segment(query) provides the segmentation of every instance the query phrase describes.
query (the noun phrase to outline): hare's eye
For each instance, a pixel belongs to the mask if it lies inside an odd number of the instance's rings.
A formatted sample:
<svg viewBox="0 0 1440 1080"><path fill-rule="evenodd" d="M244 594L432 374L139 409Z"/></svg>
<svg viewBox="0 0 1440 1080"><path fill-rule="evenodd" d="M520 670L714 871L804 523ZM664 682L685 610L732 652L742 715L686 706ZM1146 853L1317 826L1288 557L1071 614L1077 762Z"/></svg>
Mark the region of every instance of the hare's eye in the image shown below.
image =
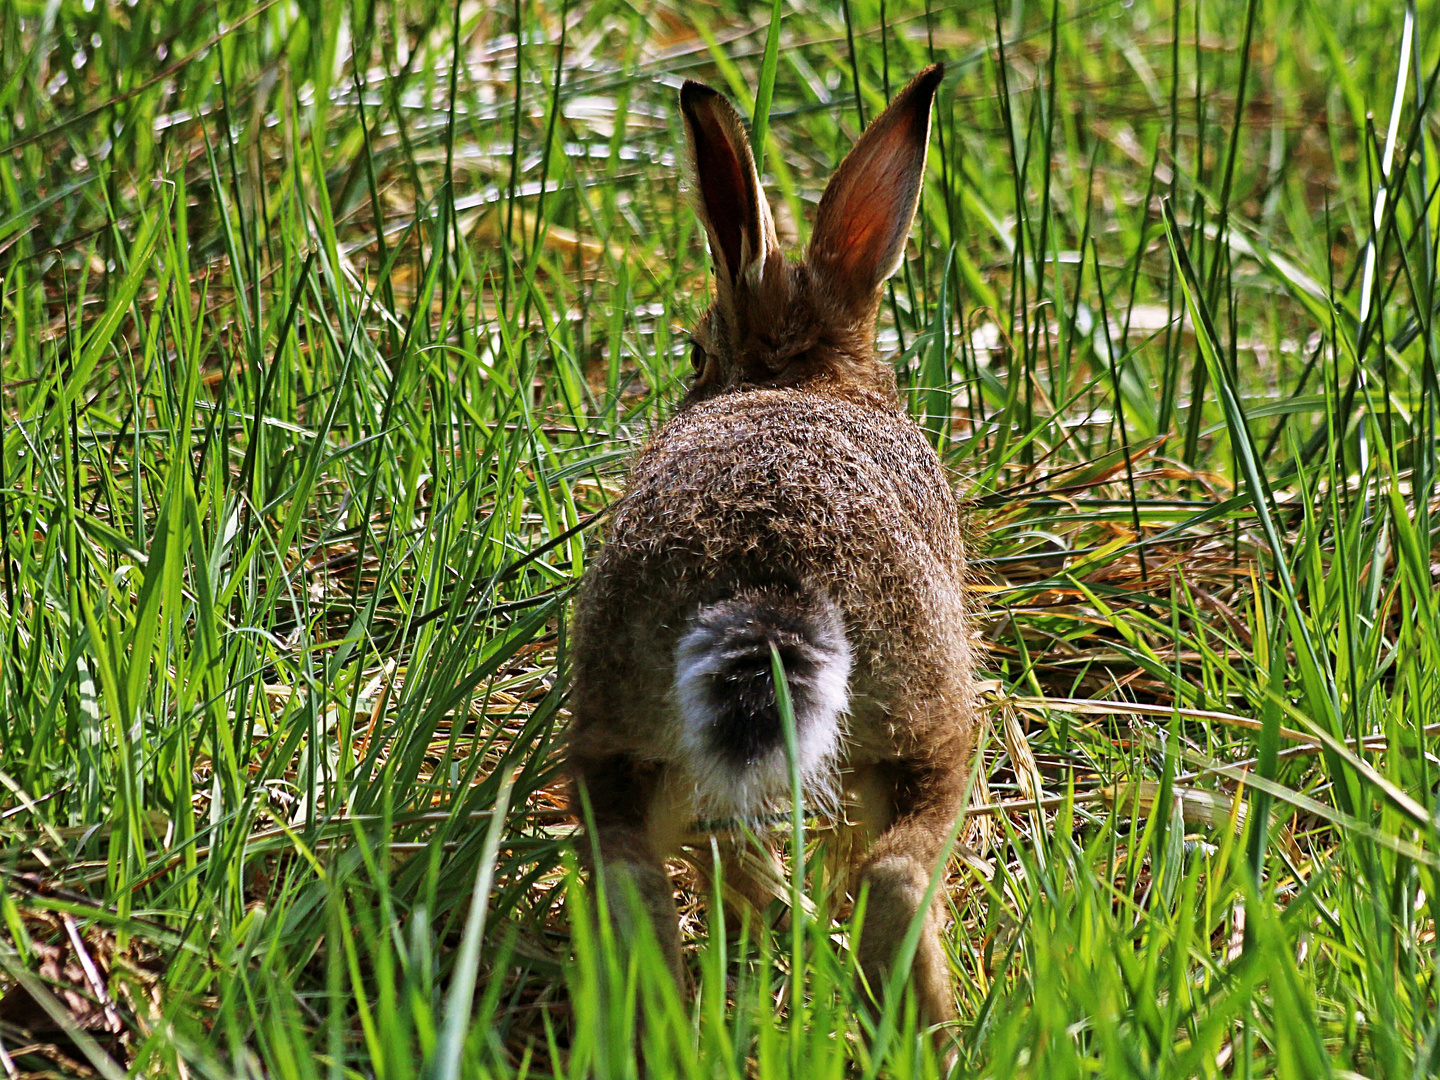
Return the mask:
<svg viewBox="0 0 1440 1080"><path fill-rule="evenodd" d="M694 372L698 375L703 372L706 364L707 356L702 346L697 342L691 341L691 361Z"/></svg>

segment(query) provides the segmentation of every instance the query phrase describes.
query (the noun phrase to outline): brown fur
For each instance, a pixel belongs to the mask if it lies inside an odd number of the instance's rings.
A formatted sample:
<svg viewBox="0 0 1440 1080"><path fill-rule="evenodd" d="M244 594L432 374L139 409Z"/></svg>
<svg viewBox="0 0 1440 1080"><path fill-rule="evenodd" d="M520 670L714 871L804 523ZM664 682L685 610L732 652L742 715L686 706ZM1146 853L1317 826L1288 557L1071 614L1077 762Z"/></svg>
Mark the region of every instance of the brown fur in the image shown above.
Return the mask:
<svg viewBox="0 0 1440 1080"><path fill-rule="evenodd" d="M935 452L901 406L890 369L875 356L873 338L881 284L898 265L922 182L931 101L941 71L923 72L867 131L827 188L806 262L790 263L780 254L740 122L723 96L689 83L681 97L694 166L706 166L698 204L716 263L717 301L695 329L700 372L682 406L638 458L577 604L568 763L572 778L590 794L600 858L608 876L633 881L678 979L681 972L674 902L662 862L683 839L695 809L682 768L674 685L676 644L700 607L776 583L830 598L842 613L851 655L848 720L839 777L863 833L858 872L871 891L860 941L862 968L876 991L916 912L963 802L975 722L961 532L951 488ZM930 911L910 979L925 1020L938 1023L953 1016L953 990L939 936L939 914Z"/></svg>

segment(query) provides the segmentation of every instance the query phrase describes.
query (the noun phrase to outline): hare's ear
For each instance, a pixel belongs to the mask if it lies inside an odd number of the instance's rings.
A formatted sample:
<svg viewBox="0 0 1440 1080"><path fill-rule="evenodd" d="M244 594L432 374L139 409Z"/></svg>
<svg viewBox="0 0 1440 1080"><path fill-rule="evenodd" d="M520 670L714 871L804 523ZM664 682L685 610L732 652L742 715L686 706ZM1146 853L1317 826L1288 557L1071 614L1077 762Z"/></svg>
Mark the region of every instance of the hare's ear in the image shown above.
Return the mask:
<svg viewBox="0 0 1440 1080"><path fill-rule="evenodd" d="M943 75L943 65L936 64L922 71L869 126L834 174L820 201L807 259L842 299L862 305L871 303L880 285L898 269L920 196L924 173L933 96Z"/></svg>
<svg viewBox="0 0 1440 1080"><path fill-rule="evenodd" d="M745 273L762 268L777 245L769 206L762 193L749 143L739 116L726 98L702 83L686 81L679 96L690 154L692 177L697 195L697 208L708 235L718 277L732 288Z"/></svg>

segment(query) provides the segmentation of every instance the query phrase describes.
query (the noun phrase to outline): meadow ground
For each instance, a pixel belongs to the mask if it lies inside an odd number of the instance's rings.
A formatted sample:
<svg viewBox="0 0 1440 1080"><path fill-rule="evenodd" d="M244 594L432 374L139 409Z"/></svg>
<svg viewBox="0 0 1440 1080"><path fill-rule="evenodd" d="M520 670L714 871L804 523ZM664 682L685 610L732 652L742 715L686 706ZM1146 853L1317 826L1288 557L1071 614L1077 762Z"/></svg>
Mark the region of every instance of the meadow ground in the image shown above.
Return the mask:
<svg viewBox="0 0 1440 1080"><path fill-rule="evenodd" d="M694 1002L677 1001L653 957L588 935L554 755L565 714L566 606L631 454L679 396L688 367L685 328L708 301L703 240L679 181L678 83L693 75L728 91L754 123L781 235L803 240L823 180L886 98L932 58L946 60L919 223L884 307L881 346L968 503L988 717L969 822L943 879L957 992L956 1076L1419 1077L1440 1073L1435 924L1440 859L1440 608L1436 592L1440 6L1339 0L1099 0L1095 4L521 0L509 4L0 0L0 1073L18 1075L632 1077L636 1002L655 1077L913 1077L944 1072L902 1002L873 1021L858 1008L843 904L819 828L804 839L806 914L782 924L778 905L723 937L705 876L677 865Z"/></svg>

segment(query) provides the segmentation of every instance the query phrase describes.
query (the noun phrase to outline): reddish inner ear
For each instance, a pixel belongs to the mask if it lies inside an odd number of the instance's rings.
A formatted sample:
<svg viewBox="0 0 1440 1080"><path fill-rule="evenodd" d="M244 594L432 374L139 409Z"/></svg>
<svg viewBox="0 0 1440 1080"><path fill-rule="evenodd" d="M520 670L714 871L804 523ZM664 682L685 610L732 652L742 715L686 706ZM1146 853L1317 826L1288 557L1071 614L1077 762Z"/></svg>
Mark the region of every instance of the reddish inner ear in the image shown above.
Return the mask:
<svg viewBox="0 0 1440 1080"><path fill-rule="evenodd" d="M844 226L831 239L829 253L840 271L867 280L897 244L904 243L900 233L909 231L909 212L919 180L917 162L923 162L923 146L919 145L920 132L924 129L925 114L902 117L869 148L868 158L838 193L833 219Z"/></svg>
<svg viewBox="0 0 1440 1080"><path fill-rule="evenodd" d="M742 245L742 223L748 213L743 165L719 125L710 117L696 118L696 172L706 213L720 247L725 271L733 276L739 269Z"/></svg>
<svg viewBox="0 0 1440 1080"><path fill-rule="evenodd" d="M943 75L943 67L935 65L920 73L868 128L832 178L821 199L809 251L810 262L825 273L834 289L854 299L869 302L884 279L894 272L901 259L916 207L924 172L930 111L936 87Z"/></svg>

